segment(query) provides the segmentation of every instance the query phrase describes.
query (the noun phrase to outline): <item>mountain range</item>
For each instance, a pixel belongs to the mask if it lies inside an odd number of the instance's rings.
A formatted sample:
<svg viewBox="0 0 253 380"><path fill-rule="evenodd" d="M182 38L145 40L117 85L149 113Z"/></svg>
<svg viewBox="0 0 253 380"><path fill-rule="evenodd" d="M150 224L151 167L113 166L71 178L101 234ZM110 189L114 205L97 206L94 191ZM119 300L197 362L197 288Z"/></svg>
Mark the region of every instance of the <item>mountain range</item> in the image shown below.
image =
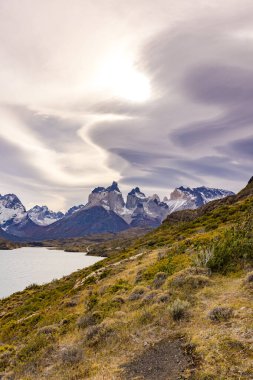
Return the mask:
<svg viewBox="0 0 253 380"><path fill-rule="evenodd" d="M166 197L161 201L158 195L147 196L137 187L133 188L127 195L126 202L115 180L110 187L96 187L89 195L87 204L75 206L71 207L65 214L60 211L56 212L49 210L47 206L35 206L27 211L25 207L17 196L13 194L0 195L0 236L14 240L31 240L35 241L39 240L78 237L94 233L119 232L132 227L157 227L170 214L175 211L187 209L195 209L213 200L223 198L235 193L226 190L203 187L191 188L182 186L177 188L171 193L169 198Z"/></svg>

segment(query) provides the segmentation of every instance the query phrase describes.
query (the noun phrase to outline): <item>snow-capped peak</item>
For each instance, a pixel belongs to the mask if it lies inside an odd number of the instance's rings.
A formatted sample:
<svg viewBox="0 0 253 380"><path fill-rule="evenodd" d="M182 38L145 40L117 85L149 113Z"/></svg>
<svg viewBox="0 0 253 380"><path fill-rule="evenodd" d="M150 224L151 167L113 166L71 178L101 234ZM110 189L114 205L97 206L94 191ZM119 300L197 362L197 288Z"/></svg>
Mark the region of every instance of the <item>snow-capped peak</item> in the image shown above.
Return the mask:
<svg viewBox="0 0 253 380"><path fill-rule="evenodd" d="M113 181L112 185L106 188L102 187L98 187L93 190L89 196L87 205L84 207L89 208L95 206L101 206L107 210L111 210L118 214L122 214L125 204L122 194L118 186L117 182Z"/></svg>
<svg viewBox="0 0 253 380"><path fill-rule="evenodd" d="M192 209L196 208L213 200L223 198L229 195L233 195L234 193L230 191L220 189L210 188L204 186L193 188L188 187L184 186L180 186L173 191L170 195L170 199L166 203L169 207L170 211L169 213L179 210L186 209Z"/></svg>
<svg viewBox="0 0 253 380"><path fill-rule="evenodd" d="M38 225L44 226L47 225L51 224L58 220L63 218L64 216L65 215L61 212L56 212L49 210L47 206L39 206L37 205L28 211L28 215L31 220Z"/></svg>
<svg viewBox="0 0 253 380"><path fill-rule="evenodd" d="M146 202L148 198L146 196L143 192L141 192L139 187L135 187L137 188L134 188L128 193L127 198L126 207L129 209L133 209L140 203Z"/></svg>
<svg viewBox="0 0 253 380"><path fill-rule="evenodd" d="M0 195L0 226L4 229L6 229L9 225L13 223L16 224L21 222L27 215L26 210L24 206L19 199L15 194L8 194L4 195Z"/></svg>

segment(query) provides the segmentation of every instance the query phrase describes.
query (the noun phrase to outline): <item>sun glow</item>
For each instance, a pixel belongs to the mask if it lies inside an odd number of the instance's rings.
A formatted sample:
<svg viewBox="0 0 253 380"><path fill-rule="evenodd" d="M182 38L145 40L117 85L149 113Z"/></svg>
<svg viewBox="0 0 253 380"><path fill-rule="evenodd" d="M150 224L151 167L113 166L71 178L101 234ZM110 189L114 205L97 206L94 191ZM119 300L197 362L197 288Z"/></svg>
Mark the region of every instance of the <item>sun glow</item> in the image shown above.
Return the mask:
<svg viewBox="0 0 253 380"><path fill-rule="evenodd" d="M116 54L118 55L113 55L108 58L103 65L103 66L99 71L96 82L96 86L100 91L107 92L107 95L111 95L114 97L122 98L128 100L132 102L145 102L150 98L151 94L150 83L147 77L142 73L138 71L134 64L133 59L127 55L121 54Z"/></svg>

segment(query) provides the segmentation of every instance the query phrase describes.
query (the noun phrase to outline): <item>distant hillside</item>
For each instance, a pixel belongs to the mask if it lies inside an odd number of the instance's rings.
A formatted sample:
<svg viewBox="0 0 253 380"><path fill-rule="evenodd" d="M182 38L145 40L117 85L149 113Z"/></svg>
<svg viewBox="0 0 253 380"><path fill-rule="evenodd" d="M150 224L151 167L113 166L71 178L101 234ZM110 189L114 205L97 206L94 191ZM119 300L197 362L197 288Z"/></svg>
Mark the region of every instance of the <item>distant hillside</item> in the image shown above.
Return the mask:
<svg viewBox="0 0 253 380"><path fill-rule="evenodd" d="M32 285L22 292L0 301L0 372L3 379L31 380L47 378L51 380L78 379L114 379L131 380L135 378L156 380L175 379L249 380L253 378L252 355L253 295L253 180L238 195L209 203L198 210L174 213L161 226L144 236L135 239L131 245L114 247L110 257L90 267L76 272L64 278L42 286Z"/></svg>
<svg viewBox="0 0 253 380"><path fill-rule="evenodd" d="M7 250L14 249L19 247L21 246L17 243L11 242L8 240L1 238L0 239L0 250Z"/></svg>

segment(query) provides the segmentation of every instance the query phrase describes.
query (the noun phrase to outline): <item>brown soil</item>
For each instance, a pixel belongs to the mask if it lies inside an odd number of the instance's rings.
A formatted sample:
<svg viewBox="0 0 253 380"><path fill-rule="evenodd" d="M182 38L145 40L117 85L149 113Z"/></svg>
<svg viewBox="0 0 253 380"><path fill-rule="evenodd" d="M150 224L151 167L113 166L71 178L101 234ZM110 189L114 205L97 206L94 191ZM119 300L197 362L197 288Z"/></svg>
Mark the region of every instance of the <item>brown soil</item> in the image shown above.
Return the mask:
<svg viewBox="0 0 253 380"><path fill-rule="evenodd" d="M151 380L175 380L184 379L183 372L192 366L192 359L190 355L187 355L183 347L183 339L177 339L172 341L168 340L162 340L146 350L138 357L134 359L134 360L123 365L124 371L124 380L142 380L140 379Z"/></svg>

